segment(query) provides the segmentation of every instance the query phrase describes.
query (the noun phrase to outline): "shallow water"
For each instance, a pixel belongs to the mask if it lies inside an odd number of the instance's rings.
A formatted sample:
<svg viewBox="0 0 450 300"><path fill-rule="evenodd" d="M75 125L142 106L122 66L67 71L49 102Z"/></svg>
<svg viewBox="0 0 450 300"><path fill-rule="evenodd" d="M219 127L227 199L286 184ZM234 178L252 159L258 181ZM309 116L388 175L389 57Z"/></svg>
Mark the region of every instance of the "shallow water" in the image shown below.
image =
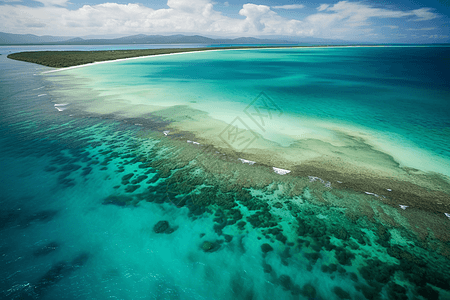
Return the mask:
<svg viewBox="0 0 450 300"><path fill-rule="evenodd" d="M222 158L215 151L208 152L198 145L186 143L188 132L179 137L166 137L162 131L173 123L157 116L152 119L140 118L139 110L102 116L91 107L77 103L72 90L64 98L58 88L66 86L57 80L64 76L39 74L51 69L7 59L1 54L0 174L1 206L0 248L1 297L6 299L450 299L449 272L444 268L450 262L449 220L441 212L411 208L404 210L388 203L396 201L386 190L386 198L339 189L314 177L277 176L268 166L253 166ZM332 86L344 85L339 102L332 103L332 92L322 89L302 100L301 111L298 94L289 96L290 89L277 93L277 87L288 86L306 76L292 71L286 79L288 64L275 67L277 70L266 71L274 61L265 60L266 55L240 57L239 52L196 53L194 58L189 55L144 59L71 70L71 75L93 80L89 84L96 91L107 88L117 98L132 86L136 91L150 82L162 92L153 98L159 105L181 104L201 109L220 119L226 113L213 115L213 108L220 103L207 101L215 94L228 103L224 107L232 120L262 88L274 99L283 99L279 106L291 123L302 114L314 121L319 118L335 124L337 119L344 119L342 126L385 137L390 135L405 139L405 143L414 143L428 162L431 156L448 159L448 145L433 142L448 140L448 87L442 84L446 68L427 83L411 79L416 101L428 107L426 110L387 100L379 105L363 97L365 84L359 84L363 71L354 67L357 53L360 60L371 60L378 49L359 50L350 54L326 49L323 53L301 57L298 69L308 69L309 82L332 81ZM417 78L418 73L392 71L394 79L386 79L378 68L370 73L372 78L381 77L379 84L384 93L390 90L392 99L406 101L405 91L392 91L401 76ZM342 79L326 78L326 73L337 73L338 70L327 67L340 57L353 65L354 78L345 84ZM219 66L235 74L237 64L242 68L241 76L224 83L217 69ZM126 106L141 101L144 106L149 92L149 87L127 99ZM119 87L117 76L110 75L115 68L122 68L128 76ZM321 138L339 141L326 127L315 131ZM397 111L406 106L416 117L413 123L409 114L402 117ZM310 64L324 62L320 76ZM229 61L250 60L248 67L237 63L231 67ZM362 111L380 115L381 120L369 119ZM278 50L284 59L291 60L293 54ZM311 87L297 85L302 95ZM257 80L258 84L248 85L243 80ZM413 58L423 56L423 52L409 54ZM260 133L265 139L272 140L270 134ZM380 57L387 61L392 52ZM367 101L355 104L358 97ZM261 64L258 72L250 71ZM418 133L422 130L427 132L426 137ZM199 78L208 85L199 85Z"/></svg>
<svg viewBox="0 0 450 300"><path fill-rule="evenodd" d="M139 116L148 111L175 105L185 105L191 108L207 112L211 118L229 123L239 116L248 127L264 138L285 146L299 139L319 137L337 140L328 129L337 127L351 132L366 133L366 139L389 154L405 166L450 175L449 122L450 103L448 47L381 47L377 48L339 48L246 50L216 51L144 58L75 69L62 72L71 85L74 76L83 82L82 87L90 89L88 98L92 102L92 92L105 99L87 105L85 109L98 113L121 113L129 117ZM246 112L246 108L262 91L275 106L266 118L250 118ZM73 101L76 103L80 87L76 87ZM141 106L139 110L131 110L132 104ZM54 79L64 82L64 77ZM107 104L114 100L115 105ZM250 108L247 112L256 113Z"/></svg>

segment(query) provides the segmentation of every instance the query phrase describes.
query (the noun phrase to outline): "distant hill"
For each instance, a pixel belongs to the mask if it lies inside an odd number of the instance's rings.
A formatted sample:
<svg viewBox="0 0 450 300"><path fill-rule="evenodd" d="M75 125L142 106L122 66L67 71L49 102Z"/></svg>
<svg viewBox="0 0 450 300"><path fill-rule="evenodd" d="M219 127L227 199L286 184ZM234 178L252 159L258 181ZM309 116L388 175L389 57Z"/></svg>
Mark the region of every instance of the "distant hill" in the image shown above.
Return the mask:
<svg viewBox="0 0 450 300"><path fill-rule="evenodd" d="M260 39L249 37L243 37L232 39L215 39L197 35L190 36L182 35L172 35L168 36L158 35L147 35L139 34L141 35L136 35L112 39L86 39L86 40L78 38L56 43L58 44L81 45L96 45L119 44L289 44L294 43L285 40L265 39Z"/></svg>
<svg viewBox="0 0 450 300"><path fill-rule="evenodd" d="M85 39L78 37L74 38L68 37L39 36L28 34L23 35L19 34L0 33L0 45L19 45L30 44L39 45L43 44L46 45L50 44L63 45L103 45L126 44L292 44L296 42L284 40L270 39L261 39L250 37L241 37L233 39L227 39L219 38L215 39L197 35L188 36L179 34L167 36L159 35L147 35L141 34L117 38L111 39Z"/></svg>
<svg viewBox="0 0 450 300"><path fill-rule="evenodd" d="M308 46L319 45L347 45L364 44L368 45L379 44L385 44L380 42L360 41L349 41L334 39L327 39L311 37L285 36L279 36L273 35L259 38L251 37L225 38L219 37L207 37L199 35L190 35L176 34L167 36L161 35L152 35L140 34L115 38L100 38L91 35L89 38L76 37L40 36L29 34L13 34L0 32L0 45L113 45L136 44L181 44L234 45L239 45L243 44L252 45L269 45L282 44L286 45L291 44ZM430 41L424 41L420 40L413 44L430 43ZM397 44L410 44L410 41L404 41ZM445 41L439 41L439 43L445 43Z"/></svg>
<svg viewBox="0 0 450 300"><path fill-rule="evenodd" d="M265 38L241 37L232 39L222 38L210 38L198 35L188 36L179 34L167 36L159 35L146 35L140 34L136 35L111 39L88 39L76 38L57 43L58 44L81 45L97 45L120 44L208 44L212 45L217 44L246 44L250 45L261 44L294 44L317 45L345 45L354 44L356 43L342 40L337 40L306 37L281 37ZM368 45L372 43L364 43Z"/></svg>
<svg viewBox="0 0 450 300"><path fill-rule="evenodd" d="M322 38L310 37L288 36L268 36L267 38L271 39L274 38L287 41L287 42L292 43L306 45L347 45L362 44L366 44L370 45L372 44L376 44L375 42L351 41L327 38L327 39Z"/></svg>
<svg viewBox="0 0 450 300"><path fill-rule="evenodd" d="M10 45L29 44L33 44L52 43L64 41L71 38L70 37L66 37L44 36L40 36L29 34L13 34L0 32L0 45Z"/></svg>

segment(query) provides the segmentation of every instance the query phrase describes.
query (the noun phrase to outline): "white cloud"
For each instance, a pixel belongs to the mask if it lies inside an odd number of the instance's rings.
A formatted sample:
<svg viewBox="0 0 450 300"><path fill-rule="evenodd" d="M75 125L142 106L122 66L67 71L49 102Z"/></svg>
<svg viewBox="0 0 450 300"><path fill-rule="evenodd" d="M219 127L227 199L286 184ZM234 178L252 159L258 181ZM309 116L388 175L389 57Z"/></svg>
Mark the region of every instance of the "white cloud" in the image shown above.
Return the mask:
<svg viewBox="0 0 450 300"><path fill-rule="evenodd" d="M301 20L289 19L279 15L268 6L249 3L243 5L239 12L240 18L234 18L223 15L214 9L214 2L210 0L167 0L168 8L155 10L140 4L130 4L107 3L92 5L86 5L77 9L70 9L64 6L68 4L68 0L34 0L43 3L44 7L31 7L15 3L0 5L0 28L8 28L8 32L19 33L84 36L94 33L98 35L107 34L133 34L137 33L156 34L184 33L189 34L210 34L228 36L289 35L296 36L312 36L326 38L355 39L377 33L371 27L371 19L378 18L402 18L413 20L423 20L438 16L426 8L409 11L401 11L389 9L376 8L365 2L353 2L341 1L333 5L323 4L318 7L318 12L310 15ZM292 5L298 8L302 5Z"/></svg>
<svg viewBox="0 0 450 300"><path fill-rule="evenodd" d="M258 31L263 31L265 27L264 20L270 18L270 13L274 14L270 9L270 7L263 5L248 4L244 4L242 9L239 12L239 14L246 17L245 21L244 30L249 31L252 27Z"/></svg>
<svg viewBox="0 0 450 300"><path fill-rule="evenodd" d="M315 34L331 38L337 35L347 32L349 36L354 36L361 35L368 30L373 31L373 28L363 28L371 25L369 20L375 18L397 18L417 17L421 20L428 18L434 18L438 16L430 11L429 7L417 10L407 11L403 11L390 9L378 8L364 2L355 2L341 1L333 5L323 4L318 7L319 12L315 14L311 15L306 18L307 23L313 26Z"/></svg>
<svg viewBox="0 0 450 300"><path fill-rule="evenodd" d="M357 20L359 21L366 20L373 17L386 18L399 18L407 16L413 15L413 13L400 11L391 10L376 8L371 7L370 5L364 4L360 2L353 2L341 1L326 10L328 11L335 12L344 18L348 18L355 21Z"/></svg>
<svg viewBox="0 0 450 300"><path fill-rule="evenodd" d="M416 15L419 18L414 21L424 21L434 19L438 17L438 15L429 11L432 9L428 8L420 8L422 9L413 10L412 13Z"/></svg>
<svg viewBox="0 0 450 300"><path fill-rule="evenodd" d="M302 29L302 22L297 20L289 20L282 17L270 9L270 7L264 5L244 4L242 9L239 12L239 14L246 17L241 27L242 32L249 33L272 34L304 35L309 34Z"/></svg>
<svg viewBox="0 0 450 300"><path fill-rule="evenodd" d="M277 9L301 9L305 7L304 5L300 4L295 4L291 5L287 5L277 6L272 6L272 8Z"/></svg>
<svg viewBox="0 0 450 300"><path fill-rule="evenodd" d="M331 12L335 12L339 14L344 17L348 17L354 20L364 20L375 17L382 18L401 18L411 16L416 16L418 17L417 21L430 20L438 17L438 15L434 13L430 12L431 8L423 8L415 10L409 11L404 11L394 10L379 8L372 7L372 6L363 2L356 2L340 1L334 5L327 8L326 10Z"/></svg>
<svg viewBox="0 0 450 300"><path fill-rule="evenodd" d="M175 10L179 12L184 12L192 14L194 14L199 12L203 12L203 10L212 8L212 4L210 0L190 0L192 1L186 0L168 0L167 4L170 8Z"/></svg>
<svg viewBox="0 0 450 300"><path fill-rule="evenodd" d="M229 2L227 0L226 3L225 1L223 5L227 7L229 6Z"/></svg>
<svg viewBox="0 0 450 300"><path fill-rule="evenodd" d="M400 26L391 25L387 25L382 27L387 27L391 29L398 29L399 27Z"/></svg>
<svg viewBox="0 0 450 300"><path fill-rule="evenodd" d="M422 35L423 37L427 37L437 39L446 39L450 36L444 35L429 35L431 36L426 35Z"/></svg>
<svg viewBox="0 0 450 300"><path fill-rule="evenodd" d="M409 28L406 30L415 31L427 31L436 29L436 27L430 27L428 28Z"/></svg>
<svg viewBox="0 0 450 300"><path fill-rule="evenodd" d="M45 5L43 6L67 6L68 3L69 5L69 1L67 0L32 0L38 2L39 2Z"/></svg>
<svg viewBox="0 0 450 300"><path fill-rule="evenodd" d="M327 9L330 5L328 4L322 4L317 8L319 12L320 11L323 11Z"/></svg>

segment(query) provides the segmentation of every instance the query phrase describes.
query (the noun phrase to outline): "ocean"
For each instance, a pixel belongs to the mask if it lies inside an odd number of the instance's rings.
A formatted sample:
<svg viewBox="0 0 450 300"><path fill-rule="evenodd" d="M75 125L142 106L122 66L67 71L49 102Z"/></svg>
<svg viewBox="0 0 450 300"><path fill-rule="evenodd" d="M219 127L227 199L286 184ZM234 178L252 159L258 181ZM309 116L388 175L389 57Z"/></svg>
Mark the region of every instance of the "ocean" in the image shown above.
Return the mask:
<svg viewBox="0 0 450 300"><path fill-rule="evenodd" d="M0 116L0 221L0 296L5 299L436 299L450 299L450 272L446 269L450 259L450 55L449 46L350 47L292 48L212 51L140 58L58 70L5 58L9 52L35 50L31 47L0 47ZM50 47L59 50L119 50L140 46Z"/></svg>

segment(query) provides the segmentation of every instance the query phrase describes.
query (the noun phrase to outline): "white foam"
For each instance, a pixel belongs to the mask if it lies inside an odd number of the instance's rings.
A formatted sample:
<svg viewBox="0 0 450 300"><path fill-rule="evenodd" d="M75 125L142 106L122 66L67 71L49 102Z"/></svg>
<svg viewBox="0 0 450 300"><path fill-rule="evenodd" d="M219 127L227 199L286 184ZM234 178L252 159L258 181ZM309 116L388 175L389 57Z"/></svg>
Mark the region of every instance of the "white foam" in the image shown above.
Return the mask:
<svg viewBox="0 0 450 300"><path fill-rule="evenodd" d="M392 191L392 189L387 189L387 191Z"/></svg>
<svg viewBox="0 0 450 300"><path fill-rule="evenodd" d="M187 143L191 143L196 145L200 145L200 143L194 141L188 140L187 139Z"/></svg>
<svg viewBox="0 0 450 300"><path fill-rule="evenodd" d="M60 104L54 104L55 109L57 109L59 111L63 111L68 108L64 106L66 106L70 104L68 103L62 103Z"/></svg>
<svg viewBox="0 0 450 300"><path fill-rule="evenodd" d="M168 135L170 131L163 131L163 133L166 137Z"/></svg>
<svg viewBox="0 0 450 300"><path fill-rule="evenodd" d="M448 217L450 220L450 213L444 213L444 215Z"/></svg>
<svg viewBox="0 0 450 300"><path fill-rule="evenodd" d="M331 182L326 182L322 179L318 177L312 176L308 176L308 177L310 181L310 182L319 181L323 184L324 184L325 187L331 188Z"/></svg>
<svg viewBox="0 0 450 300"><path fill-rule="evenodd" d="M44 96L48 94L41 94L39 95L37 96L39 97Z"/></svg>
<svg viewBox="0 0 450 300"><path fill-rule="evenodd" d="M408 207L410 206L400 205L399 206L404 210Z"/></svg>
<svg viewBox="0 0 450 300"><path fill-rule="evenodd" d="M32 90L38 90L44 88L46 86L44 86L40 87Z"/></svg>
<svg viewBox="0 0 450 300"><path fill-rule="evenodd" d="M287 170L279 168L273 167L274 172L280 175L284 175L289 173L292 171L288 170Z"/></svg>
<svg viewBox="0 0 450 300"><path fill-rule="evenodd" d="M380 196L374 193L369 192L365 192L365 194L372 195L376 197L378 197Z"/></svg>
<svg viewBox="0 0 450 300"><path fill-rule="evenodd" d="M241 158L238 158L238 161L239 159L242 163L246 163L250 165L256 164L255 163L255 161L246 160Z"/></svg>

